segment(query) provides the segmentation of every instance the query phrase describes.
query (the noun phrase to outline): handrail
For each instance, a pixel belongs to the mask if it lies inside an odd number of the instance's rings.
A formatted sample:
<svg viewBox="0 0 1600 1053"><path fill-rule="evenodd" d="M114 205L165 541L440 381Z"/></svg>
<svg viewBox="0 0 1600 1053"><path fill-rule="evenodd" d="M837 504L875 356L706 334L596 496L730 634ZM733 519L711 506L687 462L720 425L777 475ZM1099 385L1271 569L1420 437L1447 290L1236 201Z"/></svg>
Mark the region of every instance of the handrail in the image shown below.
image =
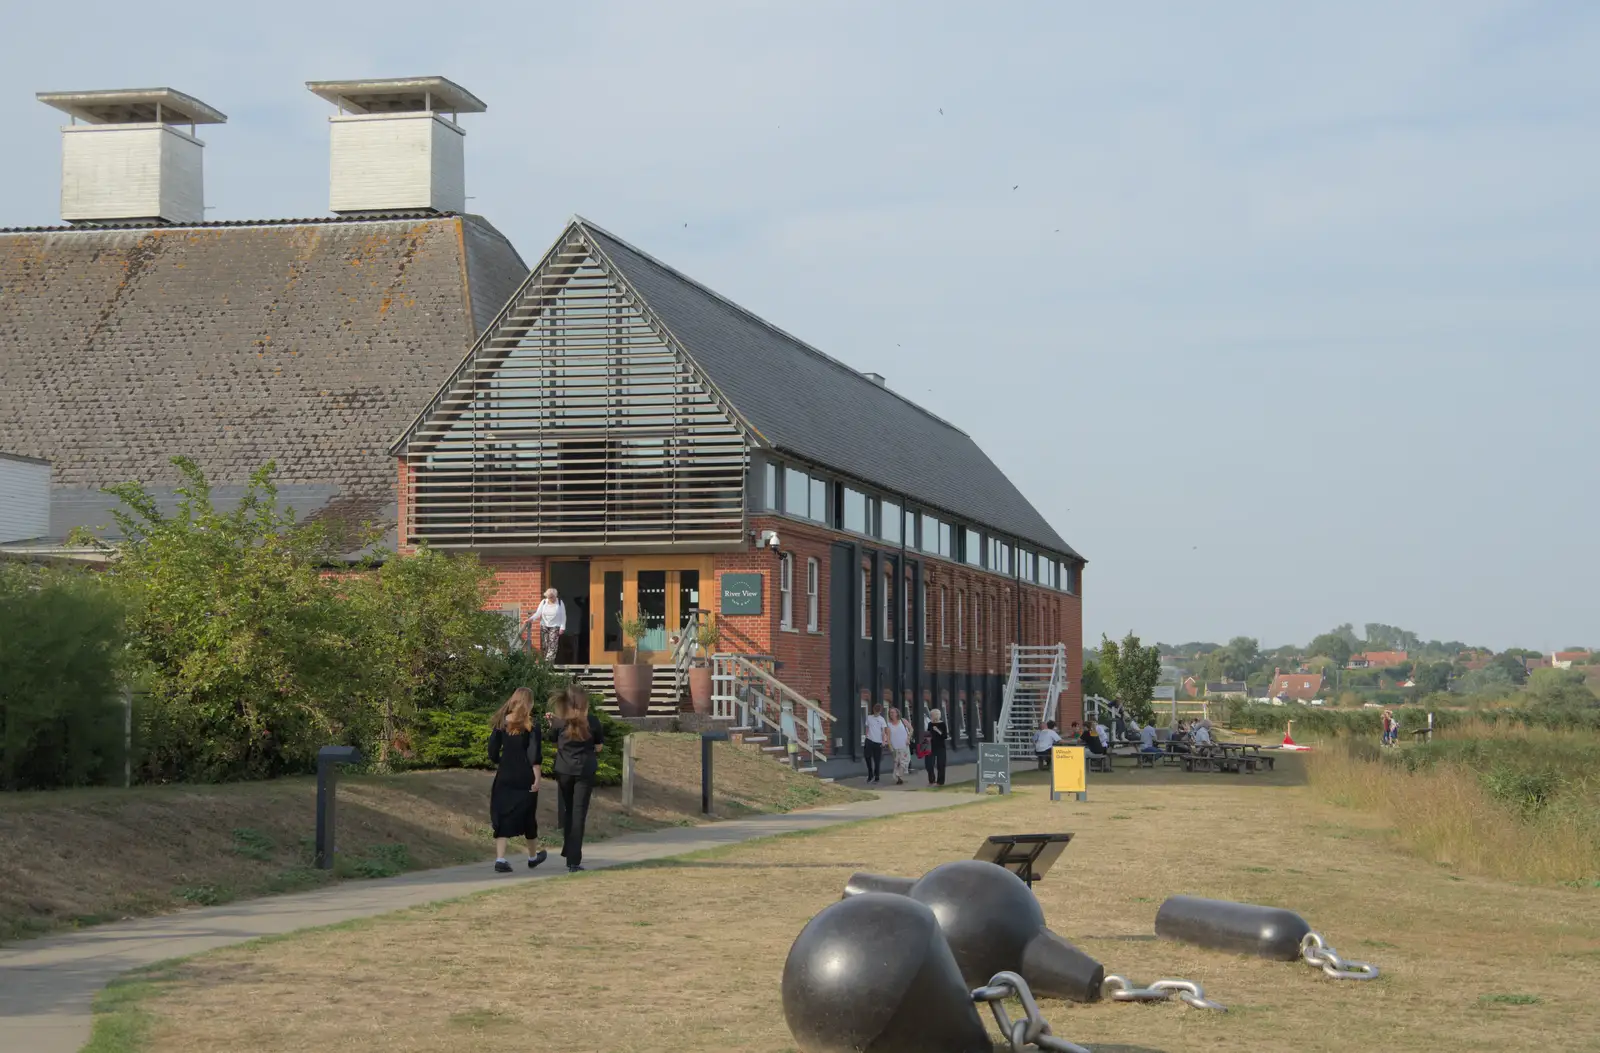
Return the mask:
<svg viewBox="0 0 1600 1053"><path fill-rule="evenodd" d="M699 620L702 613L698 608L691 608L680 630L673 651L674 683L674 698L681 697L687 678L687 672L698 651L698 638Z"/></svg>
<svg viewBox="0 0 1600 1053"><path fill-rule="evenodd" d="M819 733L823 725L818 716L831 723L835 718L810 700L803 697L762 666L762 657L717 651L711 657L713 668L713 718L726 720L741 719L745 725L775 731L778 742L793 745L791 760L796 760L802 752L814 760L826 759L828 737Z"/></svg>
<svg viewBox="0 0 1600 1053"><path fill-rule="evenodd" d="M1065 644L1059 643L1052 645L1010 645L1010 671L1004 686L1002 705L992 741L1016 745L1017 736L1011 735L1016 695L1022 684L1024 673L1029 674L1027 683L1044 689L1045 695L1041 702L1038 719L1046 721L1056 718L1061 694L1067 690ZM1022 738L1031 737L1032 727L1023 730ZM1032 743L1023 742L1019 748L1028 748ZM1043 675L1048 668L1048 677Z"/></svg>

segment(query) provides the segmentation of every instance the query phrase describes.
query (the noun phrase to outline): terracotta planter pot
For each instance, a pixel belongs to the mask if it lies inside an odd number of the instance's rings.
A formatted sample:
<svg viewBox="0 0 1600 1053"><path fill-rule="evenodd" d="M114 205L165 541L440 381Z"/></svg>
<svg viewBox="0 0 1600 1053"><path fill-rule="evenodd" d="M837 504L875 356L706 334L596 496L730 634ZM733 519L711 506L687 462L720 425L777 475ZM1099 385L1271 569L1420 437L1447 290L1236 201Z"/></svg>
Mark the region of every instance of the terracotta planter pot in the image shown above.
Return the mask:
<svg viewBox="0 0 1600 1053"><path fill-rule="evenodd" d="M647 663L619 664L613 666L614 686L620 715L626 718L641 718L647 715L653 683L654 666Z"/></svg>
<svg viewBox="0 0 1600 1053"><path fill-rule="evenodd" d="M691 666L687 671L689 691L693 710L696 714L707 715L711 714L712 672L711 666Z"/></svg>

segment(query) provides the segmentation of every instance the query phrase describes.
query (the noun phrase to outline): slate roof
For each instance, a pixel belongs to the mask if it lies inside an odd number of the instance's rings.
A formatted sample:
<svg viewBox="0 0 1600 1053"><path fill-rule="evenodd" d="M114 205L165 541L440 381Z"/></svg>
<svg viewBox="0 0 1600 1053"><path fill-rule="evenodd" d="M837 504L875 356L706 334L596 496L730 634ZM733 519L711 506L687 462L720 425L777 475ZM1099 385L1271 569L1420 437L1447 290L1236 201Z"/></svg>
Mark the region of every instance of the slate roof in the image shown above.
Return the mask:
<svg viewBox="0 0 1600 1053"><path fill-rule="evenodd" d="M579 217L575 221L751 427L772 447L1068 556L1077 554L967 434L900 395L790 335L594 224Z"/></svg>
<svg viewBox="0 0 1600 1053"><path fill-rule="evenodd" d="M299 511L394 522L395 466L386 448L434 393L526 275L527 267L507 240L480 216L420 215L239 223L0 232L0 448L52 462L54 485L84 495L113 482L137 480L158 488L178 481L168 457L183 452L198 461L215 487L241 483L261 464L275 459L279 487L316 503ZM71 530L72 508L92 517L97 501L68 495L54 503L52 532Z"/></svg>

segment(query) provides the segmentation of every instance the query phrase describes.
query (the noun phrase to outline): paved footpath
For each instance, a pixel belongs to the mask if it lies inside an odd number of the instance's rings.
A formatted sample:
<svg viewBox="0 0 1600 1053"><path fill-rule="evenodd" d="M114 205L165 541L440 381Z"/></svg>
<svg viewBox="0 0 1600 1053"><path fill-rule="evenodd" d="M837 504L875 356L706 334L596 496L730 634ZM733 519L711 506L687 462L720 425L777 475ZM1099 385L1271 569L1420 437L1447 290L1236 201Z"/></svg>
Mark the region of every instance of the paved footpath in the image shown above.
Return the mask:
<svg viewBox="0 0 1600 1053"><path fill-rule="evenodd" d="M0 1053L77 1053L90 1037L92 999L107 983L126 970L267 936L374 915L564 873L555 855L535 872L522 867L512 875L497 875L484 863L413 873L390 879L345 882L312 892L273 897L102 926L0 948ZM804 811L621 836L586 847L583 861L590 870L665 857L796 831L812 830L859 820L948 807L973 802L973 794L893 792L872 799Z"/></svg>

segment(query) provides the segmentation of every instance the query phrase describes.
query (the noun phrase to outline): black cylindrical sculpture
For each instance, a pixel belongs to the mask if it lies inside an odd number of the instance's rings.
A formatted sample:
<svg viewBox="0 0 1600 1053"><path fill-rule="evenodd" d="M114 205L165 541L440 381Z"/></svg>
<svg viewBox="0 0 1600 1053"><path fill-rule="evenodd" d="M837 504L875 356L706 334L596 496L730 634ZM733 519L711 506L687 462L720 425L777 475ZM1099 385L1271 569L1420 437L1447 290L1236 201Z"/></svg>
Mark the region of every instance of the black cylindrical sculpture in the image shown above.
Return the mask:
<svg viewBox="0 0 1600 1053"><path fill-rule="evenodd" d="M1288 961L1301 958L1301 942L1310 929L1309 924L1297 914L1286 909L1187 896L1175 896L1166 900L1159 909L1154 928L1158 937L1212 949Z"/></svg>
<svg viewBox="0 0 1600 1053"><path fill-rule="evenodd" d="M783 1008L787 1024L803 1053L989 1053L994 1047L932 910L906 896L882 893L862 893L830 905L807 924L789 951L782 977Z"/></svg>
<svg viewBox="0 0 1600 1053"><path fill-rule="evenodd" d="M916 879L866 873L862 872L853 875L846 884L842 898L848 898L868 892L876 892L909 895L911 889L916 883Z"/></svg>
<svg viewBox="0 0 1600 1053"><path fill-rule="evenodd" d="M844 894L847 900L867 892L899 891L932 909L969 987L983 987L997 971L1015 971L1022 975L1036 995L1088 1002L1100 999L1104 966L1046 927L1042 909L1026 882L1004 867L980 860L964 860L941 865L914 882L899 878L859 873L851 877Z"/></svg>

